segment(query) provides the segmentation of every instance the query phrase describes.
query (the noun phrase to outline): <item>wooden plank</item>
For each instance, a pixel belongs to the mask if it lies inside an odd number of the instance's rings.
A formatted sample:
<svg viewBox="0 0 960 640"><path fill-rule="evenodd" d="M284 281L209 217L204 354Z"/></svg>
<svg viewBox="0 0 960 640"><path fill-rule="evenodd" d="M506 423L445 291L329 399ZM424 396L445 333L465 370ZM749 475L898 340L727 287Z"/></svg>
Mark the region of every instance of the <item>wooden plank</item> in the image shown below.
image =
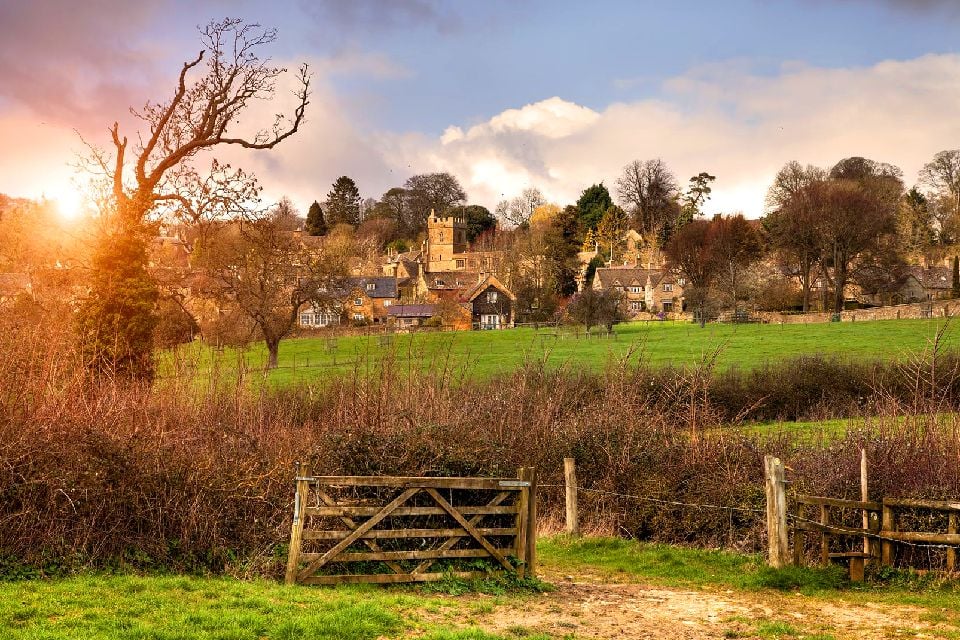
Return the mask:
<svg viewBox="0 0 960 640"><path fill-rule="evenodd" d="M857 527L850 527L832 524L825 526L821 524L812 522L796 522L795 528L810 532L821 533L826 533L837 536L876 537L880 534L877 529L867 530Z"/></svg>
<svg viewBox="0 0 960 640"><path fill-rule="evenodd" d="M335 501L324 491L318 486L316 491L320 499L328 506L336 506ZM360 526L352 519L346 516L340 516L340 520L352 531ZM374 552L380 552L381 550L378 544L373 539L364 539L364 544ZM403 568L398 564L391 562L385 563L397 573L404 573Z"/></svg>
<svg viewBox="0 0 960 640"><path fill-rule="evenodd" d="M294 511L285 577L285 584L295 584L297 572L300 561L301 549L306 507L308 499L309 484L306 480L302 479L304 475L309 475L309 468L305 466L301 467L300 463L296 464L296 475L298 479L295 484Z"/></svg>
<svg viewBox="0 0 960 640"><path fill-rule="evenodd" d="M528 483L528 486L521 491L518 502L518 512L516 518L516 525L517 531L515 555L521 564L517 570L519 577L523 578L526 568L526 531L528 511L529 491L529 470L525 467L521 467L518 474L520 480Z"/></svg>
<svg viewBox="0 0 960 640"><path fill-rule="evenodd" d="M566 534L576 537L580 535L578 515L578 486L575 467L575 462L574 458L564 458L565 496L566 518Z"/></svg>
<svg viewBox="0 0 960 640"><path fill-rule="evenodd" d="M829 564L829 553L831 533L830 530L830 519L827 505L821 503L820 510L820 524L822 528L821 533L821 564L825 566Z"/></svg>
<svg viewBox="0 0 960 640"><path fill-rule="evenodd" d="M308 515L328 517L369 517L377 514L383 506L337 505L327 505L329 506L308 507L306 511ZM465 515L511 515L517 512L517 505L485 505L483 506L458 506L458 510ZM402 507L395 510L392 516L425 516L446 515L445 511L439 507Z"/></svg>
<svg viewBox="0 0 960 640"><path fill-rule="evenodd" d="M882 508L882 504L876 501L848 500L818 496L804 495L796 495L795 501L802 504L817 506L824 505L839 508L859 509L870 511L880 511Z"/></svg>
<svg viewBox="0 0 960 640"><path fill-rule="evenodd" d="M953 545L960 545L960 534L948 534L933 532L913 532L897 531L884 534L885 536L897 541L912 542L920 542L936 544Z"/></svg>
<svg viewBox="0 0 960 640"><path fill-rule="evenodd" d="M890 498L892 499L884 499L883 504L887 506L903 508L917 508L944 511L951 511L960 512L960 502L952 501L943 501L920 499Z"/></svg>
<svg viewBox="0 0 960 640"><path fill-rule="evenodd" d="M861 501L865 503L869 501L868 468L868 462L866 449L861 449L861 467L860 471L861 489ZM862 509L862 525L864 530L870 529L870 510ZM865 536L862 540L862 544L863 552L869 557L871 546L869 537ZM853 567L851 564L851 576L852 578Z"/></svg>
<svg viewBox="0 0 960 640"><path fill-rule="evenodd" d="M882 513L881 535L888 538L895 533L896 525L896 516L893 508L886 501L883 506ZM895 552L894 543L888 539L881 540L881 561L884 566L892 566L895 558Z"/></svg>
<svg viewBox="0 0 960 640"><path fill-rule="evenodd" d="M515 478L486 478L468 477L462 478L440 477L370 476L314 476L309 479L315 484L335 486L357 486L411 488L480 489L520 491L522 487Z"/></svg>
<svg viewBox="0 0 960 640"><path fill-rule="evenodd" d="M333 562L351 562L370 561L431 560L451 558L478 558L491 557L485 549L480 548L462 549L437 549L398 551L360 552L342 552L335 558ZM307 561L319 558L323 553L305 553L300 556ZM502 553L509 555L513 550L509 548L497 549ZM398 573L419 573L415 571L402 571Z"/></svg>
<svg viewBox="0 0 960 640"><path fill-rule="evenodd" d="M952 572L956 570L956 561L957 551L954 547L947 550L946 557L946 570ZM948 534L954 534L958 533L958 515L955 513L950 513L948 517Z"/></svg>
<svg viewBox="0 0 960 640"><path fill-rule="evenodd" d="M484 578L493 575L497 575L497 572L469 571L461 572L432 573L418 574L379 574L357 575L322 575L305 578L301 583L311 585L327 585L360 583L387 584L410 582L426 582L437 581L452 577L464 579Z"/></svg>
<svg viewBox="0 0 960 640"><path fill-rule="evenodd" d="M537 556L536 552L537 528L537 474L535 466L528 469L529 489L529 498L527 502L526 557L525 574L530 577L536 577Z"/></svg>
<svg viewBox="0 0 960 640"><path fill-rule="evenodd" d="M328 562L339 553L344 550L388 516L394 510L420 491L418 488L408 488L390 503L379 513L366 521L319 558L309 563L307 567L298 574L298 579L303 580L311 575L324 564Z"/></svg>
<svg viewBox="0 0 960 640"><path fill-rule="evenodd" d="M508 570L512 571L513 567L503 554L495 547L467 520L433 488L427 488L426 492L442 507L479 543L502 565Z"/></svg>
<svg viewBox="0 0 960 640"><path fill-rule="evenodd" d="M499 504L514 494L505 491L497 494L491 501L488 506L492 507ZM457 543L461 536L452 536L440 546L440 550L450 549ZM412 570L412 573L424 573L434 562L426 560ZM475 526L480 522L484 514L478 514L470 518L470 523ZM505 550L505 553L510 553L510 550ZM464 511L461 507L460 511L463 513Z"/></svg>
<svg viewBox="0 0 960 640"><path fill-rule="evenodd" d="M465 537L470 534L463 528L448 528L446 529L390 529L372 530L364 532L360 539L384 539ZM352 531L338 530L316 530L308 529L303 532L303 540L341 540L351 535ZM478 531L485 536L514 536L518 534L516 528L510 527L508 528L479 528Z"/></svg>
<svg viewBox="0 0 960 640"><path fill-rule="evenodd" d="M793 537L793 562L795 566L802 567L804 564L804 552L805 538L804 531L800 528L795 526Z"/></svg>

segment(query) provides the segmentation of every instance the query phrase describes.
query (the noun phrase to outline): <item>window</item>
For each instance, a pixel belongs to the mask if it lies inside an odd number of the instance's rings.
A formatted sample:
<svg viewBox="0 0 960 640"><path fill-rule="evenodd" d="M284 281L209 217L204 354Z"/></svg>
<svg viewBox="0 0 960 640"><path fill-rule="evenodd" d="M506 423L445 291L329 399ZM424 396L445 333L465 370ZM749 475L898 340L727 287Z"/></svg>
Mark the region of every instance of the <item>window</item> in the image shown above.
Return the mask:
<svg viewBox="0 0 960 640"><path fill-rule="evenodd" d="M392 301L388 299L389 300L384 300L383 305L384 307L388 307L392 305Z"/></svg>
<svg viewBox="0 0 960 640"><path fill-rule="evenodd" d="M439 242L443 242L444 238L444 234L443 231L440 231L439 234Z"/></svg>
<svg viewBox="0 0 960 640"><path fill-rule="evenodd" d="M663 311L668 313L672 311L673 307L673 303L671 302L663 302L662 305Z"/></svg>
<svg viewBox="0 0 960 640"><path fill-rule="evenodd" d="M360 322L364 321L365 317L362 313L354 313L352 317L354 321Z"/></svg>
<svg viewBox="0 0 960 640"><path fill-rule="evenodd" d="M465 266L465 260L463 259L457 259L456 262L456 266L458 269L466 267Z"/></svg>
<svg viewBox="0 0 960 640"><path fill-rule="evenodd" d="M311 314L300 314L300 324L304 326L312 324L312 319L313 319Z"/></svg>
<svg viewBox="0 0 960 640"><path fill-rule="evenodd" d="M639 286L631 286L629 289L631 293L641 293L643 292L643 288Z"/></svg>
<svg viewBox="0 0 960 640"><path fill-rule="evenodd" d="M623 290L623 286L618 284L613 287L615 291L620 292L624 291Z"/></svg>
<svg viewBox="0 0 960 640"><path fill-rule="evenodd" d="M633 311L641 311L642 309L642 302L640 301L631 301L630 304L630 310Z"/></svg>
<svg viewBox="0 0 960 640"><path fill-rule="evenodd" d="M497 302L498 298L498 291L488 291L486 297L488 303L492 304Z"/></svg>
<svg viewBox="0 0 960 640"><path fill-rule="evenodd" d="M672 292L673 288L672 284L665 283L663 286L663 291L668 292Z"/></svg>
<svg viewBox="0 0 960 640"><path fill-rule="evenodd" d="M492 268L493 264L493 258L491 257L485 257L484 260L485 264L487 268Z"/></svg>
<svg viewBox="0 0 960 640"><path fill-rule="evenodd" d="M363 302L362 298L358 297L354 299L354 306L362 306Z"/></svg>
<svg viewBox="0 0 960 640"><path fill-rule="evenodd" d="M369 291L375 291L376 288L376 284L374 283L367 283L366 288Z"/></svg>

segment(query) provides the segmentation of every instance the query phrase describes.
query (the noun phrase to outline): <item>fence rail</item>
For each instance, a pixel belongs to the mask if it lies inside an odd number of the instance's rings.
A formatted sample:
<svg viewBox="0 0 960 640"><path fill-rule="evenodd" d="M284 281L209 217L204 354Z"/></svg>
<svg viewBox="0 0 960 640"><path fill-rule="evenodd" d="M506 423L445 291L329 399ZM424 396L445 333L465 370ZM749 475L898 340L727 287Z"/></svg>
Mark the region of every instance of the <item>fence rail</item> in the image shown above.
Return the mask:
<svg viewBox="0 0 960 640"><path fill-rule="evenodd" d="M319 584L423 582L442 579L448 576L473 577L489 574L489 564L522 575L535 574L536 494L536 474L533 468L522 468L516 478L349 476L311 476L307 470L298 470L293 519L286 576L286 583ZM486 559L487 570L477 570L475 562ZM429 570L438 562L445 563L441 570ZM457 561L470 561L467 571Z"/></svg>

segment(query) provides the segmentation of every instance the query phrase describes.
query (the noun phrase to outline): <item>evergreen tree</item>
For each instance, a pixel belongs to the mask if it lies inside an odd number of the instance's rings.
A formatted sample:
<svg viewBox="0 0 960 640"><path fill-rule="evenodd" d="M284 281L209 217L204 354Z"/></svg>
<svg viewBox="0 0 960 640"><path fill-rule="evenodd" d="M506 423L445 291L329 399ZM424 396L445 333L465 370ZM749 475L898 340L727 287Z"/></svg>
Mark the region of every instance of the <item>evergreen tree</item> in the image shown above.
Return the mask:
<svg viewBox="0 0 960 640"><path fill-rule="evenodd" d="M89 294L81 304L77 316L77 333L86 364L93 371L128 379L151 380L154 374L153 349L153 334L158 322L158 288L146 270L147 258L145 234L126 230L112 235L99 243L93 259Z"/></svg>
<svg viewBox="0 0 960 640"><path fill-rule="evenodd" d="M320 236L327 234L327 225L325 220L323 211L318 202L314 201L309 208L306 220L306 229L308 234L312 236Z"/></svg>
<svg viewBox="0 0 960 640"><path fill-rule="evenodd" d="M479 205L468 205L462 211L467 227L467 236L468 242L472 243L480 236L486 232L494 229L497 223L496 219L493 215L486 207Z"/></svg>
<svg viewBox="0 0 960 640"><path fill-rule="evenodd" d="M581 228L585 231L596 228L605 213L613 203L612 199L608 190L602 183L595 184L585 190L577 202L577 206L579 211L579 221Z"/></svg>
<svg viewBox="0 0 960 640"><path fill-rule="evenodd" d="M345 223L353 225L358 225L360 221L360 207L361 201L360 194L355 182L347 176L341 176L333 183L331 191L327 195L327 224L332 227L337 224Z"/></svg>
<svg viewBox="0 0 960 640"><path fill-rule="evenodd" d="M952 284L952 297L956 298L960 298L960 257L955 256L953 261Z"/></svg>

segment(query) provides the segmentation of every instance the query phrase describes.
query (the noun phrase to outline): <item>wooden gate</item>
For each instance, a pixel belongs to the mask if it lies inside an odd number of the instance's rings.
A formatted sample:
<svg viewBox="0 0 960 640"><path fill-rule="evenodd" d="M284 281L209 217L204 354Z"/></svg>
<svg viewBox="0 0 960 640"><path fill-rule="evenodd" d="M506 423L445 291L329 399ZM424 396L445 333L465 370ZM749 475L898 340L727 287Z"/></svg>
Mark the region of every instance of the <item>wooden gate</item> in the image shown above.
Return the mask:
<svg viewBox="0 0 960 640"><path fill-rule="evenodd" d="M536 504L536 476L533 468L522 468L517 478L312 476L304 469L297 471L294 513L286 575L287 584L389 583L435 581L451 575L466 578L488 575L491 569L515 571L520 575L533 575L535 566Z"/></svg>

